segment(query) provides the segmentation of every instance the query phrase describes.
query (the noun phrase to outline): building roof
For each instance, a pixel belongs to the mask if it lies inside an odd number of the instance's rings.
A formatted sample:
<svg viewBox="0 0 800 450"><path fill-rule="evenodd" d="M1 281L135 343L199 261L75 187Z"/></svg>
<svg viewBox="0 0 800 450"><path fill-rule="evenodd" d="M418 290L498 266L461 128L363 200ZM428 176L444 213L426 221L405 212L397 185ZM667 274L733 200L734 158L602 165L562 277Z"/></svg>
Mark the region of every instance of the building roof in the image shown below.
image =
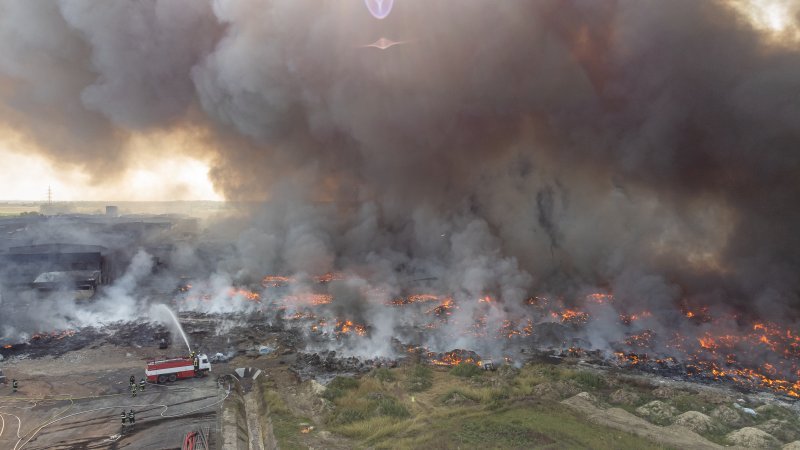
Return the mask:
<svg viewBox="0 0 800 450"><path fill-rule="evenodd" d="M42 244L25 246L11 247L8 250L8 254L14 255L27 254L57 254L80 253L103 253L107 252L107 248L102 246L94 245L75 244L55 243L51 243L49 244Z"/></svg>
<svg viewBox="0 0 800 450"><path fill-rule="evenodd" d="M39 274L34 281L34 284L63 284L79 282L86 282L97 281L100 277L100 271L85 270L83 271L70 271L46 272Z"/></svg>

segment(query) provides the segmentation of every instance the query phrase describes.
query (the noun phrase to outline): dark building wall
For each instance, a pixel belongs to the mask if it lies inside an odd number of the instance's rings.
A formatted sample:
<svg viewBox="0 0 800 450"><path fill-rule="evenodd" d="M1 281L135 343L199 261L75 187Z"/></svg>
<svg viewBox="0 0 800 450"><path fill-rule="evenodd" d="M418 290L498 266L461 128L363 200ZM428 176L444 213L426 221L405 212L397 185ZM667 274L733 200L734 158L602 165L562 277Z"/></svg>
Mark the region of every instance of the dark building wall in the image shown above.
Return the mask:
<svg viewBox="0 0 800 450"><path fill-rule="evenodd" d="M24 285L32 283L38 275L44 272L99 271L101 275L99 280L101 284L108 284L112 279L112 275L109 269L109 258L100 251L104 247L64 244L49 244L43 245L10 248L8 253L0 255L0 275L6 285Z"/></svg>

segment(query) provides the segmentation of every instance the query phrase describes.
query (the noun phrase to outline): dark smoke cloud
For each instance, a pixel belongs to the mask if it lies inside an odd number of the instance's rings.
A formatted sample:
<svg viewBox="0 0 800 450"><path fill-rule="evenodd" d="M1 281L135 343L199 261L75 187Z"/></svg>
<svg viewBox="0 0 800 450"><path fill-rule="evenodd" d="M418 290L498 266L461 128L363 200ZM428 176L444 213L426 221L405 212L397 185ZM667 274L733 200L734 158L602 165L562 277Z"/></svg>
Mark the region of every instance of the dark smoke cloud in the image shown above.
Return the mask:
<svg viewBox="0 0 800 450"><path fill-rule="evenodd" d="M131 133L188 126L204 128L215 161L211 176L231 200L270 200L239 227L219 226L219 233L237 233L212 269L236 279L253 279L268 272L317 274L335 268L348 268L399 291L404 279L436 278L436 287L466 301L490 292L501 297L510 313L525 296L541 291L575 296L590 286L611 287L624 302L660 308L688 299L775 318L795 317L800 305L800 182L800 52L796 44L774 42L723 1L459 1L397 2L390 17L377 22L359 1L274 0L214 1L187 0L22 2L0 1L0 118L38 143L43 153L96 169L124 158L124 142ZM405 42L384 51L363 47L381 36ZM189 261L195 249L182 250Z"/></svg>

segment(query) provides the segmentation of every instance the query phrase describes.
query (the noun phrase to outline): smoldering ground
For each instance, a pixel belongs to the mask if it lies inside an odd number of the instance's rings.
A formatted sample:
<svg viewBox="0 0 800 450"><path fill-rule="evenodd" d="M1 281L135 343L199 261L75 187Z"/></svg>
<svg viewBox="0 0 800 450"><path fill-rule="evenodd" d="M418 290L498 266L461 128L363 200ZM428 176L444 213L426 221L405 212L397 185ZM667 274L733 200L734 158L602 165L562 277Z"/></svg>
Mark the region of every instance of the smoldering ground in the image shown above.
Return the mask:
<svg viewBox="0 0 800 450"><path fill-rule="evenodd" d="M376 21L360 1L269 0L225 1L168 0L122 1L99 5L90 1L29 2L6 0L0 3L0 118L49 158L82 167L100 182L133 157L125 146L132 135L190 128L206 135L206 146L184 150L212 158L211 178L229 200L264 202L210 229L209 236L227 242L214 252L184 247L183 266L239 282L253 282L268 272L311 276L335 269L351 272L393 296L409 289L410 280L434 278L427 288L454 296L466 316L487 293L498 299L496 319L528 314L521 304L529 295L545 293L572 299L597 286L613 291L619 304L661 312L656 321L668 329L679 303L709 306L717 312L794 323L800 304L799 169L800 51L795 40L799 6L776 0L787 19L783 31L760 28L735 1L463 1L397 2L388 18ZM400 320L363 295L347 310L391 327ZM383 50L363 47L381 37L407 43ZM595 335L615 334L613 327Z"/></svg>

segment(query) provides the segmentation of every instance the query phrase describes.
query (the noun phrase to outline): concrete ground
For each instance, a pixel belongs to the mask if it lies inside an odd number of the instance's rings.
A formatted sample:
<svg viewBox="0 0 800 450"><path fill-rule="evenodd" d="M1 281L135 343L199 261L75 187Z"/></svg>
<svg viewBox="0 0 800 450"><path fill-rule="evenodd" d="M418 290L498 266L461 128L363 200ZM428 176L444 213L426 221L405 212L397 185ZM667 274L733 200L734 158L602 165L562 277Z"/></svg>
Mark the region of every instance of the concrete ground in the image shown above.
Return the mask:
<svg viewBox="0 0 800 450"><path fill-rule="evenodd" d="M145 361L152 356L150 349L125 349L107 345L69 353L59 358L44 358L36 359L14 358L3 362L3 367L9 379L16 378L20 384L19 392L12 394L10 385L0 385L0 448L17 450L52 449L163 449L180 448L183 438L187 432L207 427L215 433L219 407L227 394L225 386L218 385L215 374L201 379L180 380L168 385L149 385L133 399L128 390L128 377L133 374L138 382L144 374ZM120 413L131 409L136 412L136 425L132 427L121 427Z"/></svg>

